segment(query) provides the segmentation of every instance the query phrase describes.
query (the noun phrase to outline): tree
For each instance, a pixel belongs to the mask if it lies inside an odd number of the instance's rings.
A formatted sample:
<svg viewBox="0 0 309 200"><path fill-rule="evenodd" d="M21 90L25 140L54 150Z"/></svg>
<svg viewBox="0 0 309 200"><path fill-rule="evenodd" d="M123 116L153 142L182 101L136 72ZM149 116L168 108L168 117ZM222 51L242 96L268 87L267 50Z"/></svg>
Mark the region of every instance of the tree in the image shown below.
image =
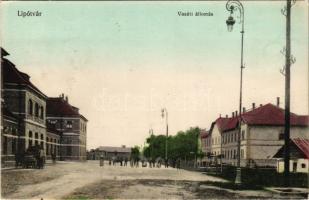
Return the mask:
<svg viewBox="0 0 309 200"><path fill-rule="evenodd" d="M139 158L140 154L140 150L139 146L133 146L135 147L131 148L131 159L136 160Z"/></svg>
<svg viewBox="0 0 309 200"><path fill-rule="evenodd" d="M167 140L168 142L168 159L175 160L179 158L182 159L192 160L199 157L203 156L200 146L199 140L200 130L197 126L189 129L185 131L180 131L174 136L168 136ZM143 149L144 155L147 158L155 159L160 157L163 158L165 157L165 143L166 135L152 135L145 139L148 145Z"/></svg>

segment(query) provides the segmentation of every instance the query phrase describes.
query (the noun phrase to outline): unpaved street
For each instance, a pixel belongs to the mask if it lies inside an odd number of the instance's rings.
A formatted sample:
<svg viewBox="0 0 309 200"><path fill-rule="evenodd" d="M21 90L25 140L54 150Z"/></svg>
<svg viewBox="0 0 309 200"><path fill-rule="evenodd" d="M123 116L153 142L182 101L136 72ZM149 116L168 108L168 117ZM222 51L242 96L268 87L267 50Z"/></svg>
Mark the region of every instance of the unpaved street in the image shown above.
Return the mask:
<svg viewBox="0 0 309 200"><path fill-rule="evenodd" d="M198 172L192 172L184 170L179 170L171 168L136 168L116 166L110 166L106 165L100 168L98 161L89 161L84 163L74 162L59 162L54 165L49 165L43 170L32 169L2 170L2 198L14 199L21 198L26 199L33 198L40 199L42 198L47 199L74 198L72 199L91 198L103 199L110 198L125 198L129 199L144 198L148 199L153 198L168 199L219 198L233 198L246 197L239 194L208 188L201 189L200 183L208 181L212 181L223 182L224 180L205 175Z"/></svg>

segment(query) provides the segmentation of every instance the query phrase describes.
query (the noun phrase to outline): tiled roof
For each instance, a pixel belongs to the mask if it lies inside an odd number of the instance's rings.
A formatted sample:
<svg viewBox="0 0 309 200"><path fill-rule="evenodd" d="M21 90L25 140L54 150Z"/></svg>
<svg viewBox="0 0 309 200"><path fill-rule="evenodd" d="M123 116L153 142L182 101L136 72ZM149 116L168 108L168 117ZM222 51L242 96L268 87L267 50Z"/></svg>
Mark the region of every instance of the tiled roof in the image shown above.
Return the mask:
<svg viewBox="0 0 309 200"><path fill-rule="evenodd" d="M3 78L4 84L7 83L12 83L24 85L28 86L30 88L41 95L45 98L46 98L46 95L37 88L30 80L30 76L27 74L20 71L16 68L14 64L7 59L6 58L2 58L3 62L2 67Z"/></svg>
<svg viewBox="0 0 309 200"><path fill-rule="evenodd" d="M243 114L242 120L246 123L250 125L284 125L285 121L285 113L284 109L281 109L281 108L269 103L263 106L262 106L250 111ZM290 113L290 120L291 126L308 126L308 116L303 116L297 115L293 113Z"/></svg>
<svg viewBox="0 0 309 200"><path fill-rule="evenodd" d="M48 117L54 116L55 117L80 117L84 119L86 121L88 121L83 115L79 114L79 110L75 107L69 104L64 98L60 97L54 97L56 98L49 97L46 102L46 113Z"/></svg>
<svg viewBox="0 0 309 200"><path fill-rule="evenodd" d="M98 148L96 149L100 151L113 152L127 153L131 153L131 148L125 147L115 147L105 146L101 146Z"/></svg>
<svg viewBox="0 0 309 200"><path fill-rule="evenodd" d="M209 132L210 131L202 130L200 132L200 137L202 138L206 138L208 136Z"/></svg>
<svg viewBox="0 0 309 200"><path fill-rule="evenodd" d="M264 105L254 109L246 112L242 114L242 121L247 124L249 125L253 125L276 126L284 126L285 122L285 116L284 109L281 109L281 108L269 103L269 104ZM231 118L219 118L214 122L217 123L217 124L220 131L223 132L237 128L239 119L239 115ZM309 124L309 116L305 116L299 115L292 113L290 113L291 126L308 126Z"/></svg>
<svg viewBox="0 0 309 200"><path fill-rule="evenodd" d="M309 159L309 140L307 139L296 138L292 139L292 142L298 147L300 151L302 151L307 159Z"/></svg>
<svg viewBox="0 0 309 200"><path fill-rule="evenodd" d="M221 133L222 132L223 132L236 128L238 123L238 118L236 117L232 117L234 118L218 118L216 121L218 127Z"/></svg>
<svg viewBox="0 0 309 200"><path fill-rule="evenodd" d="M304 158L309 159L309 141L308 139L298 138L292 138L294 139L290 139L289 146L290 144L290 153L292 153L294 148L295 149L302 154L295 154L294 157L297 156L302 156L299 158ZM273 157L276 158L284 158L284 157L285 151L284 153L285 148L284 144L277 152Z"/></svg>

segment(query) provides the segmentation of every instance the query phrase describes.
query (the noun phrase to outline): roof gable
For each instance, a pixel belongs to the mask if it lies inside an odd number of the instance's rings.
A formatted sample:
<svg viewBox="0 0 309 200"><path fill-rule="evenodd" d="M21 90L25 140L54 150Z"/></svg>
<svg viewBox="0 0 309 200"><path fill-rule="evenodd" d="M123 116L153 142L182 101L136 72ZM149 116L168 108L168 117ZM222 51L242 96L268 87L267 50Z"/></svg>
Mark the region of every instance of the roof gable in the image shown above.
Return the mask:
<svg viewBox="0 0 309 200"><path fill-rule="evenodd" d="M297 138L293 138L295 139L290 139L289 146L290 144L290 156L293 155L294 157L301 158L309 159L309 140L307 139ZM283 158L284 156L284 152L285 146L283 145L277 152L273 157L276 158Z"/></svg>

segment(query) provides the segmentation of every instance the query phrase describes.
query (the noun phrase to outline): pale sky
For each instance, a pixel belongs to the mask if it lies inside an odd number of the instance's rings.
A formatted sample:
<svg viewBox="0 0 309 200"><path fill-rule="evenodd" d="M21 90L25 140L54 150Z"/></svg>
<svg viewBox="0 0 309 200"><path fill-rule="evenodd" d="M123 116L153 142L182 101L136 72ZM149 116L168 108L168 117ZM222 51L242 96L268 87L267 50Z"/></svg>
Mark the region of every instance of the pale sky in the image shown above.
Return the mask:
<svg viewBox="0 0 309 200"><path fill-rule="evenodd" d="M208 129L213 121L221 114L230 116L232 112L238 110L240 65L240 24L236 23L233 32L228 32L225 21L229 15L225 8L225 1L191 2L71 2L2 2L0 15L1 23L1 44L11 55L7 57L22 71L29 74L33 83L48 96L53 97L63 93L69 96L69 103L80 108L80 112L88 119L88 149L104 145L116 146L125 145L130 146L143 144L150 128L154 129L155 134L165 134L165 122L161 117L161 108L166 107L169 113L169 126L170 134L196 126ZM245 18L244 59L246 67L244 71L243 105L250 109L252 101L257 104L276 103L276 96L281 98L281 106L284 106L284 76L279 73L279 69L284 65L284 56L279 52L285 44L285 18L280 12L286 2L282 1L263 2L259 1L255 2L244 1ZM296 58L296 62L291 69L291 111L300 114L308 113L308 2L302 1L292 7L292 53ZM214 16L202 17L179 17L177 12L212 12ZM18 17L17 11L42 11L42 17Z"/></svg>

